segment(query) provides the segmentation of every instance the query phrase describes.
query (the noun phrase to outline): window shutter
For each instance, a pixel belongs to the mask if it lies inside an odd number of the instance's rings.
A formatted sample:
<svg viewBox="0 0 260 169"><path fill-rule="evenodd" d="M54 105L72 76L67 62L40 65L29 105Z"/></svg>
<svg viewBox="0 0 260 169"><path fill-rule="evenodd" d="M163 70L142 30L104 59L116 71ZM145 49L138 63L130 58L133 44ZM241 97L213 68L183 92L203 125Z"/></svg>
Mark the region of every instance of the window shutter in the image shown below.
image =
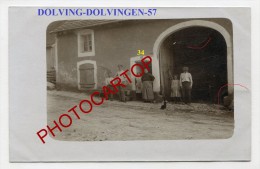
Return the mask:
<svg viewBox="0 0 260 169"><path fill-rule="evenodd" d="M80 65L79 69L80 73L80 88L84 90L85 88L85 90L89 89L93 89L95 85L94 74L94 65L90 63L85 63L87 64Z"/></svg>

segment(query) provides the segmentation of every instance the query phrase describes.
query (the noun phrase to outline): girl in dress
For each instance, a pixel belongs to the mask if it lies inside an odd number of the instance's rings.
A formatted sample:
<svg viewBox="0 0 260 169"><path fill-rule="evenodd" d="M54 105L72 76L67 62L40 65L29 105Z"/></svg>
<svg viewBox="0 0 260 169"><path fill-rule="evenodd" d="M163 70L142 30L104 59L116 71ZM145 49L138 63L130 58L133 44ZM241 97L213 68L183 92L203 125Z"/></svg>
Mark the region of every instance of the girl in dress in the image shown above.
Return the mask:
<svg viewBox="0 0 260 169"><path fill-rule="evenodd" d="M178 80L178 76L176 75L175 74L171 82L171 97L174 103L178 102L176 101L181 101L180 85L180 81Z"/></svg>

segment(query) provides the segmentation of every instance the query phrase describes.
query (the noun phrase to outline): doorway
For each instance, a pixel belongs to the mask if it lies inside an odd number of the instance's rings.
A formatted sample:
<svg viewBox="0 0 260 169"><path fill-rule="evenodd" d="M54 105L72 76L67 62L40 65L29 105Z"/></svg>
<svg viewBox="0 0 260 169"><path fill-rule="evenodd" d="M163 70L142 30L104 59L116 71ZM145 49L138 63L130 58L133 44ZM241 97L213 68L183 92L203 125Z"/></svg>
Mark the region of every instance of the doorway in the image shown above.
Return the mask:
<svg viewBox="0 0 260 169"><path fill-rule="evenodd" d="M161 90L163 95L168 98L170 97L171 87L171 79L173 75L178 75L178 79L182 71L182 67L185 66L189 67L189 71L192 75L193 79L192 96L193 102L215 102L217 98L217 92L220 87L228 83L227 54L227 45L225 40L221 33L211 28L199 26L194 26L192 27L184 28L173 33L166 37L162 43L159 50L160 82ZM226 89L224 94L224 96L228 94Z"/></svg>
<svg viewBox="0 0 260 169"><path fill-rule="evenodd" d="M132 75L131 74L132 81L135 83L132 83L132 91L134 92L133 95L134 99L137 100L142 100L142 86L141 77L136 77ZM130 60L130 67L131 67L135 64L139 64L143 66L144 67L145 67L142 62L142 59L146 56L135 56L137 57L132 57ZM136 74L140 74L142 73L142 69L138 66L135 66L133 70L134 73ZM149 69L149 73L152 73L153 72L152 68L152 64L150 64L148 65Z"/></svg>

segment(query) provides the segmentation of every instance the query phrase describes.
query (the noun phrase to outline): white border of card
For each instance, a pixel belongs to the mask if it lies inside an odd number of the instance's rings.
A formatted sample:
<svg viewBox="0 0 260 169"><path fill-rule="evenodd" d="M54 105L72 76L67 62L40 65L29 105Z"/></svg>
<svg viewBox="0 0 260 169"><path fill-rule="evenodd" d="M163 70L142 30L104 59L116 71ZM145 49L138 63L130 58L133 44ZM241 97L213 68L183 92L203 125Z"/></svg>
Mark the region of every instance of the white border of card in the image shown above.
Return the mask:
<svg viewBox="0 0 260 169"><path fill-rule="evenodd" d="M52 22L56 20L79 19L87 19L89 18L67 17L41 17L37 16L37 7L9 7L9 82L10 110L9 114L10 120L10 162L16 162L81 161L238 161L240 160L247 161L251 159L251 12L250 8L157 8L157 15L152 17L138 17L138 19L161 19L165 18L169 19L188 18L227 18L231 20L233 25L234 83L244 84L250 89L246 91L238 87L234 88L235 97L234 108L235 127L233 136L227 139L211 140L186 140L134 141L79 142L67 141L58 141L51 138L46 139L47 144L42 144L36 136L36 132L44 126L46 126L47 117L46 108L47 108L46 99L46 27ZM96 17L93 19L114 19L116 17ZM135 17L121 17L116 19L137 19Z"/></svg>

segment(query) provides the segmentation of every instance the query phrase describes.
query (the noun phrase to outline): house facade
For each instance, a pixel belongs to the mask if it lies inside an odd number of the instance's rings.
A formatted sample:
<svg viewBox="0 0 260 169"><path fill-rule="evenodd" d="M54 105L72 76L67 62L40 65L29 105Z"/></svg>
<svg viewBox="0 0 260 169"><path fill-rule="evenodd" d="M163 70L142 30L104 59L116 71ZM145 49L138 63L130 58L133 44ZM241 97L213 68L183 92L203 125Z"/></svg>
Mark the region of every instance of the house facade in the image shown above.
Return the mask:
<svg viewBox="0 0 260 169"><path fill-rule="evenodd" d="M221 18L216 18L212 19L173 19L151 20L77 20L65 21L50 32L55 35L55 42L52 47L55 62L54 66L56 71L56 82L57 88L68 90L97 90L103 87L108 72L112 72L112 75L116 75L117 65L123 65L124 69L128 69L136 63L140 62L143 57L148 55L152 57L151 72L155 77L153 88L154 92L169 97L171 79L172 75L181 73L181 66L188 66L194 78L194 87L193 92L202 96L197 99L208 99L213 97L218 89L225 84L233 84L233 60L232 37L232 24L230 20ZM128 85L128 90L134 93L138 91L136 84L140 79L131 76L133 83ZM233 87L228 85L227 93L233 96ZM139 55L138 50L144 51L144 53ZM141 71L136 69L136 72Z"/></svg>

